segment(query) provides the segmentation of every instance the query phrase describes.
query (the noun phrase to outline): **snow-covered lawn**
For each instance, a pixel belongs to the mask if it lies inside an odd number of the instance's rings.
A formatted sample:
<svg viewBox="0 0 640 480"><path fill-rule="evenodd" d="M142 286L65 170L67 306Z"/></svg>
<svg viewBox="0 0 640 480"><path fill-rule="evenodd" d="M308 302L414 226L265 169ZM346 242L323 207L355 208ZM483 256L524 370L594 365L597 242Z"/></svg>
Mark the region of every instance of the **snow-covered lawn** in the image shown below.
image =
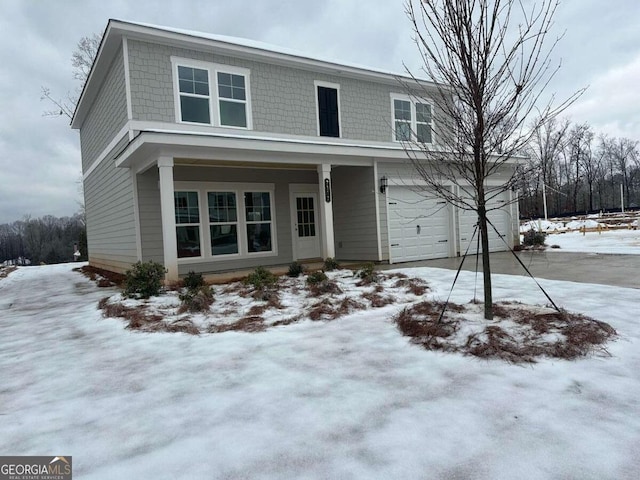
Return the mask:
<svg viewBox="0 0 640 480"><path fill-rule="evenodd" d="M560 249L547 248L547 251L582 252L588 252L606 254L640 254L640 230L605 230L600 233L596 232L588 232L584 235L579 232L570 232L559 234L548 234L546 241L546 245L558 245Z"/></svg>
<svg viewBox="0 0 640 480"><path fill-rule="evenodd" d="M22 267L0 281L0 451L4 454L73 454L75 475L84 479L146 478L173 479L307 478L348 479L632 479L640 472L640 329L637 289L544 280L539 281L563 307L612 324L620 337L608 346L611 357L596 356L575 362L544 360L527 367L423 350L402 337L390 319L401 307L396 305L356 312L334 321L302 321L256 333L233 332L199 335L133 332L120 320L103 318L96 303L108 293L71 269L77 265ZM494 299L544 304L546 299L533 283L520 277L495 275ZM455 271L421 268L401 271L429 282L429 298L445 300ZM451 300L464 304L473 297L475 274L462 272Z"/></svg>

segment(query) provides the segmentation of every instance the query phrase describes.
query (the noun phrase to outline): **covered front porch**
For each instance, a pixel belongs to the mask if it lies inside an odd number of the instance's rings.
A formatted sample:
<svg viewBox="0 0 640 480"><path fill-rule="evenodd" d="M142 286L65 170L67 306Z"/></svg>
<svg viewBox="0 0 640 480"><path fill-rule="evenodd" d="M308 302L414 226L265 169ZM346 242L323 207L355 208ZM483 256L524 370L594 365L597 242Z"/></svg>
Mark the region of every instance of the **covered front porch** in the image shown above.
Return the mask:
<svg viewBox="0 0 640 480"><path fill-rule="evenodd" d="M351 261L379 261L383 259L381 234L379 181L376 169L377 161L371 148L317 142L307 143L257 138L230 138L223 136L203 135L164 132L140 132L119 155L116 166L130 169L133 183L139 260L161 262L167 270L166 279L170 282L191 271L205 274L287 264L295 260L322 260L330 257Z"/></svg>
<svg viewBox="0 0 640 480"><path fill-rule="evenodd" d="M333 209L330 165L314 165L296 166L284 164L277 165L245 164L239 166L209 161L205 162L161 157L157 163L157 169L151 168L137 176L138 199L141 233L141 251L143 260L161 261L167 270L167 280L174 280L190 271L208 273L288 263L294 260L322 259L335 256Z"/></svg>

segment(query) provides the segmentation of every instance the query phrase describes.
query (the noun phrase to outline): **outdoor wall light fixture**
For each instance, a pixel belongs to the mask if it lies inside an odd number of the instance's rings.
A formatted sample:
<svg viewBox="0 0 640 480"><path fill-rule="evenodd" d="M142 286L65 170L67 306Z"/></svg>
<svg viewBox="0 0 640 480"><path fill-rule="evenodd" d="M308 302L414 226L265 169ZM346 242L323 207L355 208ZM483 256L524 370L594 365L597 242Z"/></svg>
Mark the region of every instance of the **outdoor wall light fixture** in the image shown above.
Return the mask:
<svg viewBox="0 0 640 480"><path fill-rule="evenodd" d="M382 176L380 179L380 193L383 194L385 193L388 185L388 179L386 176Z"/></svg>

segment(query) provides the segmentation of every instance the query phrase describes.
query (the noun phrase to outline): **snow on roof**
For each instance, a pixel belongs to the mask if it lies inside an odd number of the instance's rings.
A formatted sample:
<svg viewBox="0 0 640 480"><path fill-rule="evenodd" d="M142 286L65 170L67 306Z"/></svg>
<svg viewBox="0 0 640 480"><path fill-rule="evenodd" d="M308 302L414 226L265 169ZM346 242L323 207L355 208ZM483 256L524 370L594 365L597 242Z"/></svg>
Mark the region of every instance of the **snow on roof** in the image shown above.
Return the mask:
<svg viewBox="0 0 640 480"><path fill-rule="evenodd" d="M354 63L346 62L339 60L326 57L311 56L310 54L286 47L277 46L260 41L231 36L208 33L185 29L164 26L141 22L113 19L115 21L127 24L169 32L234 45L297 58L325 63L343 67L366 71L393 77L398 77L411 78L410 74L406 72L401 73L389 70L375 68ZM415 77L415 79L422 82L433 83L432 81L426 79Z"/></svg>

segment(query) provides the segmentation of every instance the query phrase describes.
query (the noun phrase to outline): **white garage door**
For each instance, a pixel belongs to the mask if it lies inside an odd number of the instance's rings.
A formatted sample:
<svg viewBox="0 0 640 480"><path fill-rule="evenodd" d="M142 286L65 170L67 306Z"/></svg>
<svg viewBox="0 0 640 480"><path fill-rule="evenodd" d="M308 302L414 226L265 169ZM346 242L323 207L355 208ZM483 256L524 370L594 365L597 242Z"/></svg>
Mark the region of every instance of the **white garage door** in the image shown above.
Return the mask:
<svg viewBox="0 0 640 480"><path fill-rule="evenodd" d="M488 211L487 217L499 231L500 235L496 234L495 230L488 224L489 248L489 252L502 251L508 250L504 242L511 243L508 235L510 231L511 219L509 211L509 192L503 192L493 199L488 204L489 208L499 208L495 210ZM472 239L475 225L477 222L477 214L475 211L461 210L459 216L460 253L464 255L468 246ZM469 250L469 254L475 254L477 250L477 238L479 235L479 228ZM479 252L483 251L480 247Z"/></svg>
<svg viewBox="0 0 640 480"><path fill-rule="evenodd" d="M419 193L407 187L389 187L388 196L388 213L391 262L402 262L449 257L450 253L450 231L449 210L445 201L438 198L427 191Z"/></svg>

